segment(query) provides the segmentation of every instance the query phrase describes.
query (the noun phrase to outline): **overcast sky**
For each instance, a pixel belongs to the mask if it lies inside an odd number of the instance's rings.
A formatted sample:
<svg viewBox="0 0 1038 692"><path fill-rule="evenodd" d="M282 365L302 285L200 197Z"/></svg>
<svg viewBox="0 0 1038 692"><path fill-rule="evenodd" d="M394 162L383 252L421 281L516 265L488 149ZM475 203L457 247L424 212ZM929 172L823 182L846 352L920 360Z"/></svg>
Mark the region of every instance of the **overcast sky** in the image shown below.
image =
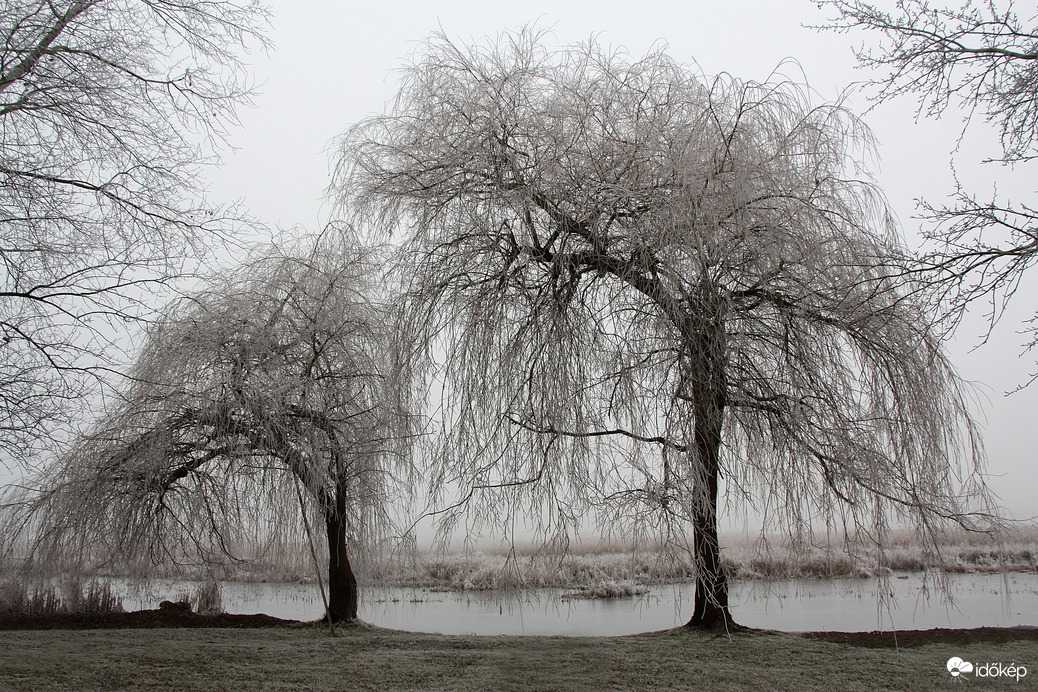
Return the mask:
<svg viewBox="0 0 1038 692"><path fill-rule="evenodd" d="M776 68L791 77L807 79L820 101L836 99L851 83L869 76L856 69L851 47L867 37L820 32L803 26L823 23L826 17L811 0L782 0L586 1L527 2L498 5L487 2L389 2L382 5L309 0L267 0L273 10L270 53L251 56L259 91L254 108L242 111L242 128L233 132L224 167L209 173L213 198L241 200L253 215L283 229L299 225L315 231L328 221L330 209L323 199L328 180L332 138L363 117L385 110L396 90L397 72L428 35L440 29L461 42L471 42L531 23L554 30L553 40L561 45L582 41L595 34L602 43L640 55L660 41L679 62L696 63L705 74L726 72L743 79L765 80ZM950 350L962 376L976 382L989 460L990 484L1013 516L1020 519L1038 516L1038 460L1032 440L1038 420L1038 385L1007 398L1003 394L1023 382L1034 369L1038 353L1021 356L1022 337L1016 332L1038 297L1038 275L1022 286L1013 309L996 329L992 341L974 350L984 330L980 315L962 327ZM864 117L880 142L875 174L898 215L907 238L913 243L918 225L913 218L917 196L939 201L954 189L948 160L959 135L961 115L949 112L941 121L916 119L912 100L877 107ZM984 194L997 178L1000 194L1035 195L1020 179L976 162L997 152L998 140L980 124L961 145L956 160L960 178ZM860 113L869 103L859 93L848 101Z"/></svg>

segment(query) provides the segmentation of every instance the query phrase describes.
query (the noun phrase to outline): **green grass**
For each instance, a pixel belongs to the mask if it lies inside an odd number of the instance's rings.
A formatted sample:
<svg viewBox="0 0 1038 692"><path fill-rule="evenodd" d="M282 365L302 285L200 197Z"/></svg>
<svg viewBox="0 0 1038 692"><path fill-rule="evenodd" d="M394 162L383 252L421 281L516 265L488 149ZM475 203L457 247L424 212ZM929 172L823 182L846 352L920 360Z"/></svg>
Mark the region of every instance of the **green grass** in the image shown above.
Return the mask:
<svg viewBox="0 0 1038 692"><path fill-rule="evenodd" d="M424 635L360 626L343 628L335 638L314 627L243 630L215 629L40 631L0 631L0 690L649 690L938 690L958 688L944 666L951 655L973 661L1025 665L1031 674L1018 684L1015 680L969 680L986 688L1034 689L1038 678L1038 648L1034 641L961 645L934 644L899 650L865 648L806 639L785 633L744 632L729 638L682 630L618 638L491 637Z"/></svg>

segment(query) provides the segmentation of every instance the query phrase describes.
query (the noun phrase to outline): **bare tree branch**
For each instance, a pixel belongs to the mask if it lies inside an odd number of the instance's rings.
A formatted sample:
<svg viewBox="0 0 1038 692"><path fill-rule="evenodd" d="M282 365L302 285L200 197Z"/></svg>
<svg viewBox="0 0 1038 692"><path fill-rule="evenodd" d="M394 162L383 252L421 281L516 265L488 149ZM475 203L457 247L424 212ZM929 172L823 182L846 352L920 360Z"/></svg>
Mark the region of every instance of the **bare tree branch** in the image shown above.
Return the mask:
<svg viewBox="0 0 1038 692"><path fill-rule="evenodd" d="M862 0L822 0L818 7L833 10L837 16L819 28L840 31L863 30L881 37L879 44L854 51L860 65L884 73L872 81L877 103L912 94L918 99L918 114L940 118L950 103L965 109L963 136L977 115L998 126L1002 152L988 160L1027 170L1038 155L1038 27L1035 14L1024 18L1033 24L1026 26L1014 9L1015 2L971 1L958 10L930 6L925 0L903 0L892 13ZM1038 228L1033 201L999 200L995 192L987 202L958 183L950 203L919 202L927 245L916 266L917 277L944 307L951 328L955 328L971 305L987 304L988 337L1015 293L1022 276L1038 256ZM1025 352L1038 347L1037 311L1025 328ZM1020 388L1036 381L1037 369Z"/></svg>
<svg viewBox="0 0 1038 692"><path fill-rule="evenodd" d="M215 162L239 107L249 101L250 89L240 55L254 45L264 46L265 11L258 3L166 2L162 0L98 0L58 3L41 0L10 0L0 8L0 358L0 448L5 461L30 462L52 436L60 438L83 412L67 405L110 383L113 363L119 360L121 338L155 315L155 305L168 298L171 282L196 270L199 260L220 244L232 239L247 221L239 211L208 204L198 181L200 167Z"/></svg>

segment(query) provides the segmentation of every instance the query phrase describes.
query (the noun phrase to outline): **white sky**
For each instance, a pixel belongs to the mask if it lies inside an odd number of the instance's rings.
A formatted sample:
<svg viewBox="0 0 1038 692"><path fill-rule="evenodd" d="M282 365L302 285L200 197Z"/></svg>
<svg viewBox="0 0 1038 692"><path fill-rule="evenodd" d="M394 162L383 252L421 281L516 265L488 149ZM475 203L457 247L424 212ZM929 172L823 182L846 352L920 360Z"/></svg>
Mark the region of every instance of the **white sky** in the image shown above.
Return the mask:
<svg viewBox="0 0 1038 692"><path fill-rule="evenodd" d="M329 180L329 145L334 137L365 116L383 111L394 96L397 78L394 73L429 34L441 28L453 38L467 43L533 22L553 29L559 45L581 41L596 33L601 42L640 55L657 41L665 42L675 60L697 63L707 75L726 71L740 78L763 80L785 60L796 60L780 69L792 77L801 70L821 99L833 99L850 84L867 76L856 69L850 47L865 36L821 33L801 25L824 23L824 16L812 0L685 0L680 2L579 0L537 1L497 5L491 2L389 2L382 5L324 0L267 0L273 10L270 53L251 56L260 93L255 108L242 111L242 128L233 133L223 168L209 172L212 196L219 200L241 200L252 214L283 229L299 225L315 230L328 221L329 207L322 199ZM991 342L971 352L984 328L980 318L964 325L950 351L962 375L980 386L991 486L1013 516L1022 519L1038 516L1038 455L1029 438L1038 422L1038 384L1007 398L1003 394L1028 378L1038 354L1020 356L1023 338L1015 332L1037 303L1038 275L1033 274L1021 288L1012 311L996 329ZM957 141L961 115L949 114L942 121L915 120L914 103L907 99L873 109L866 117L880 143L876 174L910 239L915 236L914 199L923 195L936 202L954 189L948 158ZM994 168L975 166L980 159L998 152L995 136L978 125L964 144L956 162L960 175L980 193L990 192ZM1017 200L1036 192L1018 176L1001 175L999 193L1016 193ZM859 96L849 101L860 113L869 105Z"/></svg>

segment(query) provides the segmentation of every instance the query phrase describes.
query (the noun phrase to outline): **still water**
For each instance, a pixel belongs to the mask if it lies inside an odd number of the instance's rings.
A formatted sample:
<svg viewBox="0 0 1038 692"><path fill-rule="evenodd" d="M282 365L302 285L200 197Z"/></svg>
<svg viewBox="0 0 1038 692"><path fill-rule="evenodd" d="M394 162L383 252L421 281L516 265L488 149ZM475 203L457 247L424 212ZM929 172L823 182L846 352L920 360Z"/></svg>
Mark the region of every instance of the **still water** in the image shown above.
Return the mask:
<svg viewBox="0 0 1038 692"><path fill-rule="evenodd" d="M741 625L790 631L857 631L1027 625L1038 626L1038 573L982 574L949 575L951 600L915 573L883 579L785 580L733 583L731 597L733 615ZM448 634L619 635L665 629L681 625L691 616L693 585L654 586L647 594L621 599L564 599L556 589L508 593L490 592L445 592L405 588L364 588L359 613L363 620L382 627ZM282 618L313 620L324 615L317 585L223 582L223 608L232 613L264 613ZM194 591L196 583L154 581L146 587L122 585L125 609L156 608L158 601Z"/></svg>

